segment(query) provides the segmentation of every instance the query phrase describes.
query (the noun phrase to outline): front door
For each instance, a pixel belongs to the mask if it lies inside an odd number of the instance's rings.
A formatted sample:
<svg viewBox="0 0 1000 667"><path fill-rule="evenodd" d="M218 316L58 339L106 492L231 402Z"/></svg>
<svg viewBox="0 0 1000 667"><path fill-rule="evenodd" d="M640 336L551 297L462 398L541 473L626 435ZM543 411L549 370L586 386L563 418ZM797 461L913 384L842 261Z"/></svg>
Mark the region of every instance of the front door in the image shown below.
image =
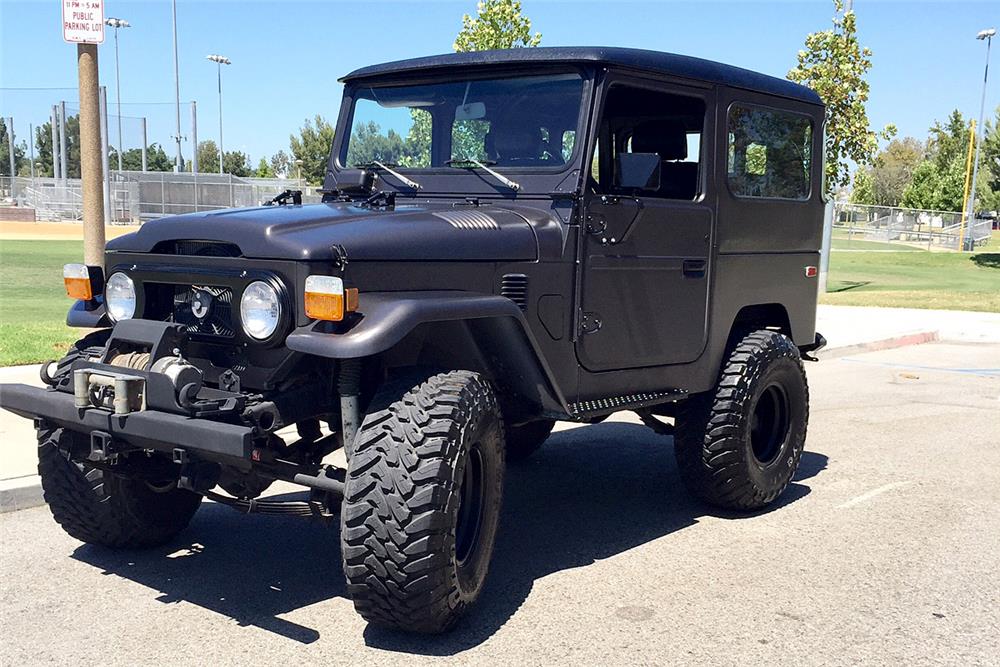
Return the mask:
<svg viewBox="0 0 1000 667"><path fill-rule="evenodd" d="M705 162L712 155L705 90L625 82L609 86L599 130L598 149L586 207L586 229L582 252L581 313L576 355L584 368L594 372L692 362L700 356L706 341L713 221L713 211L705 192ZM657 154L660 164L660 179L641 188L622 186L620 155L627 153Z"/></svg>

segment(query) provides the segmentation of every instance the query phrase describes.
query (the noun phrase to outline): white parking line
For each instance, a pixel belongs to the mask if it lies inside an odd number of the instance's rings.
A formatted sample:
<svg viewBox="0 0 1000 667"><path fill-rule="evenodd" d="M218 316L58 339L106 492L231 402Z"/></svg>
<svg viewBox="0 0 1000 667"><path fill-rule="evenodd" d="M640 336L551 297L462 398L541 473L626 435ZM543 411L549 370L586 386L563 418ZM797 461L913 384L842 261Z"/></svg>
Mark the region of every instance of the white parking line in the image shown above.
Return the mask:
<svg viewBox="0 0 1000 667"><path fill-rule="evenodd" d="M911 484L911 481L901 481L887 484L869 491L845 502L838 506L838 508L848 508L866 501L890 490Z"/></svg>

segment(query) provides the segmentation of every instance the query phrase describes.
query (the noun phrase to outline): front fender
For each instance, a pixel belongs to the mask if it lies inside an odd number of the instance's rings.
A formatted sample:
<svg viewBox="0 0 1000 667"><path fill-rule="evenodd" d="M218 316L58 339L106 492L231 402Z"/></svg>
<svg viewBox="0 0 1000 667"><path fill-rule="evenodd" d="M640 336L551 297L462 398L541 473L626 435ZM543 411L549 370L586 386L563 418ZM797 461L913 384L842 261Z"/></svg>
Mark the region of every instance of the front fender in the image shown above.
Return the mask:
<svg viewBox="0 0 1000 667"><path fill-rule="evenodd" d="M496 295L449 291L428 292L387 292L362 294L359 312L360 320L345 330L339 329L324 322L314 322L298 328L286 338L286 345L289 349L306 354L335 359L350 359L374 356L394 348L419 327L438 323L467 322L473 330L476 343L491 354L485 355L497 361L492 369L504 384L522 390L546 410L568 411L568 405L538 347L521 310L509 299Z"/></svg>

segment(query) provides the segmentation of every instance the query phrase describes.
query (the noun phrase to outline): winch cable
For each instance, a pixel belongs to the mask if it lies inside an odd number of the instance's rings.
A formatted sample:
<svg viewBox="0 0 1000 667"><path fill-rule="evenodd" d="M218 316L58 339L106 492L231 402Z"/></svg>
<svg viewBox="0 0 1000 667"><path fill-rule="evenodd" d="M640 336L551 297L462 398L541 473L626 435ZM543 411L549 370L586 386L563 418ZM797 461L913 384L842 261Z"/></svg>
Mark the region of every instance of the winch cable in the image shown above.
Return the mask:
<svg viewBox="0 0 1000 667"><path fill-rule="evenodd" d="M110 360L109 364L115 366L127 368L134 370L147 370L149 366L151 356L149 352L130 352L126 353L117 354Z"/></svg>

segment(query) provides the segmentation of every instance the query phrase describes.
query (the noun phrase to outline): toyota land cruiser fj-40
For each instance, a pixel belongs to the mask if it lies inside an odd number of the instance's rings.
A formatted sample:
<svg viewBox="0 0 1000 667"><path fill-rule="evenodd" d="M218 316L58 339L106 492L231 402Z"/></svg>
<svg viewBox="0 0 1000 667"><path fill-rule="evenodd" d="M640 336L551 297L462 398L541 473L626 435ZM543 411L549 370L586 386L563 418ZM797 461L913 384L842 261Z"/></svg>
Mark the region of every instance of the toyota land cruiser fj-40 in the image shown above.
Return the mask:
<svg viewBox="0 0 1000 667"><path fill-rule="evenodd" d="M427 57L363 68L348 75L320 203L302 205L300 193L289 191L268 206L185 214L159 219L108 243L104 266L65 266L70 326L92 328L62 360L42 367L46 389L4 384L1 407L36 421L43 492L56 521L74 538L111 547L139 547L167 542L187 525L204 497L248 511L339 517L343 571L357 611L369 621L427 633L449 629L481 592L494 548L507 464L533 454L559 420L594 422L626 409L672 440L681 480L695 496L724 509L757 510L778 498L796 471L806 436L809 393L801 359L824 344L814 330L823 209L823 105L815 93L791 82L712 62L664 53L614 48L536 48ZM310 488L308 500L283 502L260 496L275 479ZM328 462L342 448L347 467Z"/></svg>

